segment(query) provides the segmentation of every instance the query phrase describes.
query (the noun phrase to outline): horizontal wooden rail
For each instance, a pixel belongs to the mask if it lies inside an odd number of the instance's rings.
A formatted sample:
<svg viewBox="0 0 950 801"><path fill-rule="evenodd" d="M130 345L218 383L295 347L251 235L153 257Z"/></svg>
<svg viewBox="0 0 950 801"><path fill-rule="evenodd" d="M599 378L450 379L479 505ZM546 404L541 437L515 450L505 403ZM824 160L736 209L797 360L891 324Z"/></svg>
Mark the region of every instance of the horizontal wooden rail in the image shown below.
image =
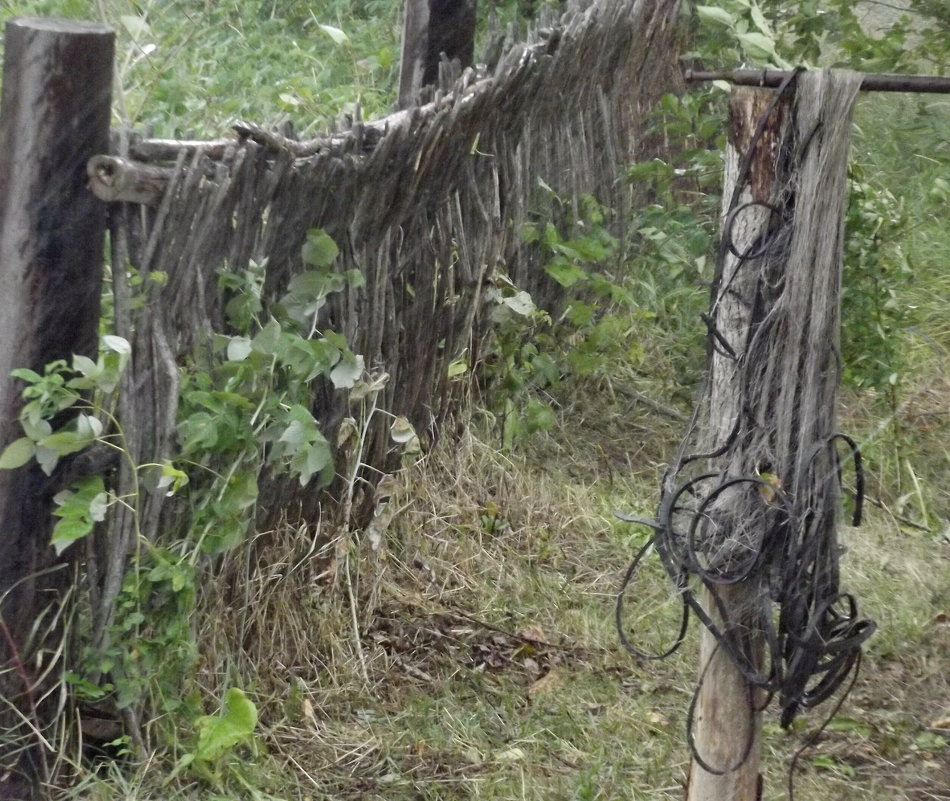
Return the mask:
<svg viewBox="0 0 950 801"><path fill-rule="evenodd" d="M874 74L870 73L865 75L860 87L862 91L917 92L926 93L950 93L950 77L915 75L885 74ZM775 88L780 86L791 74L787 71L763 69L759 70L742 69L729 71L712 71L686 70L684 74L686 82L697 82L721 80L738 85Z"/></svg>

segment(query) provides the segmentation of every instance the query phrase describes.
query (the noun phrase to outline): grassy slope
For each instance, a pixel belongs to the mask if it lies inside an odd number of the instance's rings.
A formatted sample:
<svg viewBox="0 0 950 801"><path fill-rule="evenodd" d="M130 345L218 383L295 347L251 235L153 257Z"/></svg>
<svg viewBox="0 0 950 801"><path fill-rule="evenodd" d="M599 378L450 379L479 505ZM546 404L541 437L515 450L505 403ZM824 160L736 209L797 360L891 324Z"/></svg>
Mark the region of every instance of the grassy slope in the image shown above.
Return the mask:
<svg viewBox="0 0 950 801"><path fill-rule="evenodd" d="M385 110L393 90L399 48L398 4L383 0L323 0L317 4L296 0L140 0L5 0L0 6L0 22L19 15L46 15L98 20L103 18L117 30L117 80L115 103L118 118L152 130L154 136L221 136L235 119L265 120L276 123L293 118L303 134L324 130L343 113L354 114L357 105L370 117ZM321 25L342 29L345 39L338 43Z"/></svg>
<svg viewBox="0 0 950 801"><path fill-rule="evenodd" d="M234 760L218 797L255 797L240 790L242 774L261 797L366 799L680 799L687 766L684 719L695 678L695 634L666 662L639 663L620 650L612 621L613 594L627 558L644 539L643 532L613 519L613 510L648 507L660 465L640 458L633 469L608 451L588 457L611 433L635 442L638 425L670 435L666 422L595 393L597 426L565 426L523 458L501 456L486 438L469 433L458 446L444 447L409 470L390 503L397 510L377 551L366 534L351 545L351 570L341 569L339 591L316 583L306 565L275 583L266 572L254 578L249 612L219 609L212 596L201 639L215 666L203 679L214 688L222 662L244 678L261 708L260 758L253 767ZM873 511L865 528L846 531L845 583L882 628L871 643L857 688L818 747L806 755L796 779L796 798L811 801L882 798L898 801L945 798L950 772L942 739L927 725L950 711L947 569L932 539L903 532L887 516ZM786 736L766 714L766 799L783 798L789 757L820 718L817 712ZM96 798L169 798L156 787L168 772L161 762L136 775L130 785L100 785ZM656 642L673 632L666 581L653 573L637 589L631 615L660 610L668 622ZM285 565L303 544L286 537L282 548L269 553L268 565ZM231 632L242 622L258 633L242 655L235 651ZM206 797L207 787L181 787L181 798Z"/></svg>
<svg viewBox="0 0 950 801"><path fill-rule="evenodd" d="M275 582L275 571L307 546L302 533L286 532L249 584L252 601L244 610L225 609L210 591L200 634L206 656L202 682L211 699L226 673L240 675L261 709L260 756L229 765L217 790L195 784L166 788L167 760L97 777L88 773L67 795L92 799L200 797L447 799L641 799L681 797L688 757L682 725L694 682L693 639L669 662L638 664L620 650L612 625L613 594L625 564L645 533L611 517L618 508L649 514L664 459L676 440L676 426L613 391L610 379L563 389L558 430L539 436L514 457L499 454L491 426L475 423L459 447L446 446L409 470L389 506L393 514L376 549L369 534L352 544L334 587L315 581L315 570L304 563ZM352 17L348 1L327 0L311 18L306 3L144 3L138 8L110 3L112 13L147 14L148 29L123 34L125 104L129 116L165 135L188 131L216 136L233 116L311 120L307 130L318 128L359 94L370 112L381 109L391 88L397 30L390 3L359 2L362 19ZM855 693L817 750L805 756L795 796L804 801L877 798L918 800L950 797L949 751L928 724L950 713L947 544L874 508L864 529L846 532L845 583L879 625ZM907 300L921 306L920 334L907 337L915 371L908 381L900 418L914 445L899 457L879 442L877 483L891 510L920 518L914 493L889 492L885 478L906 455L923 478L932 531L950 516L946 482L945 375L948 231L930 214L903 245L920 272ZM934 171L932 144L909 100L862 101L863 154L891 186L918 205ZM766 799L781 798L788 758L816 717L790 738L768 720ZM96 16L90 1L7 2L9 11ZM851 396L846 408L854 429L874 434L881 414L866 396ZM645 608L654 608L666 585L657 576L637 592ZM337 25L350 35L350 45L336 45L315 23ZM948 106L935 100L933 121L947 129ZM237 625L256 633L237 650L232 635ZM142 44L159 47L142 59Z"/></svg>

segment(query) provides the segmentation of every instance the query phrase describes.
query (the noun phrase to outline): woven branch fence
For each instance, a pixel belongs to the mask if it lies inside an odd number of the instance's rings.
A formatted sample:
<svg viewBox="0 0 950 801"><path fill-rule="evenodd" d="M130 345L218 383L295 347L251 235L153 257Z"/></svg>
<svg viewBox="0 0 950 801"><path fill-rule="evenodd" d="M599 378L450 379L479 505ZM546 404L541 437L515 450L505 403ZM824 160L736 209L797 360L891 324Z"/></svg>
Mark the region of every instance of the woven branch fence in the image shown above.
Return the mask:
<svg viewBox="0 0 950 801"><path fill-rule="evenodd" d="M653 101L680 84L676 61L678 0L575 0L563 18L543 21L527 42L504 41L486 69L456 75L447 67L432 101L373 122L359 122L315 140L298 141L251 124L236 125L237 138L192 143L146 140L120 130L105 154L113 34L103 27L35 19L14 21L3 71L29 80L4 80L0 140L19 126L41 142L68 143L51 159L43 148L37 158L0 157L0 229L8 309L1 322L12 345L0 359L39 370L55 360L91 355L99 308L103 208L86 192L86 182L109 206L114 333L131 344L131 357L106 418L108 440L65 460L50 477L33 464L0 477L5 550L14 556L0 562L0 692L0 797L26 797L64 768L54 743L72 741L74 692L54 679L61 667L82 672L91 683L114 680L125 731L142 754L148 751L149 728L139 719L148 704L140 677L160 664L199 669L186 645L157 641L127 654L126 690L112 650L115 624L150 627L149 614L168 615L169 625L191 626L194 608L176 595L161 612L120 614L124 586L140 584L155 571L128 573L131 555L179 553L185 540L192 552L182 570L201 570L195 585L224 595L223 618L248 606L237 598L253 576L228 574L237 563L220 555L245 535L244 561L255 572L271 557L268 548L304 530L313 545L305 563L329 577L345 533L371 521L379 479L399 466L401 454L392 448L390 421L400 415L430 443L466 398L465 382L450 382L449 365L462 358L475 370L490 332L491 285L507 281L530 293L537 305L556 308L560 287L546 275L537 248L522 241L522 225L558 213L577 214L585 194L597 198L621 227L634 202L623 168L633 159L651 156L641 133ZM174 461L184 447L182 388L222 367L221 342L239 333L229 327L228 306L246 274L263 272L261 311L271 319L294 278L308 270L302 249L313 229L323 229L339 248L333 271L361 277L330 297L311 329L341 335L377 387L367 428L357 431L356 456L337 438L348 418L360 418L362 400L321 377L306 386L309 419L337 452L337 477L324 486L258 463L259 438L243 453L198 456L189 490L169 496L155 468ZM54 496L78 478L103 474L114 499L88 537L54 556L49 540ZM214 476L217 500L230 491L236 472L247 491L226 522L195 487ZM22 389L12 381L1 387L3 438L15 439ZM205 532L227 529L237 516L237 537L206 548ZM244 649L255 632L238 625L228 629ZM187 539L203 513L200 543ZM73 221L82 220L83 238L74 234ZM64 207L49 214L51 197Z"/></svg>
<svg viewBox="0 0 950 801"><path fill-rule="evenodd" d="M379 408L408 418L416 429L432 438L459 398L449 385L447 366L459 356L474 364L486 332L486 287L497 270L542 304L556 302L556 285L538 266L538 254L518 237L522 224L552 206L551 190L577 210L580 196L588 192L623 219L632 202L622 166L643 154L639 135L651 103L678 82L675 61L675 0L601 0L580 4L528 44L509 43L487 75L468 71L431 103L308 142L293 141L251 125L238 125L239 140L199 143L124 141L115 157L94 159L89 168L93 187L104 198L131 175L147 188L152 206L123 205L113 217L113 263L130 263L143 281L144 304L128 312L123 276L114 273L118 331L133 343L134 362L118 410L134 463L161 462L174 454L179 364L209 344L213 332L228 332L218 274L265 264L264 305L277 299L304 266L300 251L309 229L323 228L341 247L335 270L360 270L366 285L337 295L318 325L344 334L352 351L362 355L369 370L390 375L377 400ZM272 526L281 515L314 520L322 495L289 480L262 479L260 526ZM313 391L312 411L331 443L340 420L349 414L347 394L320 384ZM365 443L362 460L376 472L392 467L387 419L380 419ZM147 498L142 533L151 540L175 518L161 492ZM148 280L156 270L168 277L164 285Z"/></svg>
<svg viewBox="0 0 950 801"><path fill-rule="evenodd" d="M466 381L450 382L448 366L462 358L475 370L490 332L491 285L510 281L542 306L556 308L560 288L544 271L539 250L521 239L523 223L576 214L588 193L610 210L618 235L635 199L623 171L628 162L653 155L642 134L651 105L663 94L682 86L676 62L678 0L574 0L563 17L541 21L526 43L495 39L487 68L458 75L446 66L432 101L372 122L359 122L315 140L299 141L247 123L235 126L237 138L205 142L151 141L120 130L105 151L113 36L105 27L32 18L13 22L4 57L5 79L1 133L35 127L38 158L0 157L0 175L20 188L0 195L0 243L10 242L4 267L9 347L0 358L36 369L74 353L91 357L99 306L102 211L85 187L108 202L115 334L131 343L131 356L108 416L108 440L64 460L51 477L34 464L0 476L0 509L5 515L4 544L13 557L0 564L0 690L10 709L0 714L0 796L54 777L52 742L67 738L69 691L51 681L57 665L79 666L79 648L106 655L131 554L180 547L199 514L181 491L170 498L154 473L182 452L182 383L221 365L220 344L231 336L227 308L244 274L263 271L261 299L265 318L307 266L302 249L313 229L323 229L340 248L333 270L362 277L330 297L312 329L338 333L376 381L375 409L355 457L337 444L343 421L360 415L360 399L320 378L307 385L309 412L349 473L321 489L267 466L254 466L253 500L240 508L249 548L263 549L291 525L323 550L331 535L370 521L379 478L400 465L389 434L392 416L403 416L430 443L453 412L465 407ZM53 494L79 478L105 474L114 502L88 538L54 557L49 541ZM2 385L4 438L18 437L21 385ZM140 689L121 703L127 731L143 751ZM202 559L203 578L217 570L216 586L227 595L249 577L228 580L226 559ZM232 475L227 464L193 464L195 479L216 474L225 491ZM65 617L88 611L80 636L64 644ZM72 221L81 219L85 240L73 235ZM87 108L94 105L101 125L91 126ZM39 203L24 203L17 195L41 197ZM52 214L50 197L65 207ZM213 513L207 527L223 527Z"/></svg>

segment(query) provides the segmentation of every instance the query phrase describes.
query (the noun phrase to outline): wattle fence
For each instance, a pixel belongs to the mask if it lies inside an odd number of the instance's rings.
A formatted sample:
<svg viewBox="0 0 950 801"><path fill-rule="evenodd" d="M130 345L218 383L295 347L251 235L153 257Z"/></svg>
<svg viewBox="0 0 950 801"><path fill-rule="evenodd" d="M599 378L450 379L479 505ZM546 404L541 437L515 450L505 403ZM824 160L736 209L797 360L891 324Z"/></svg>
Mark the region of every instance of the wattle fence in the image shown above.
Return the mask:
<svg viewBox="0 0 950 801"><path fill-rule="evenodd" d="M408 418L417 431L433 435L456 401L446 368L457 358L476 364L486 331L486 288L499 272L543 304L555 298L558 287L538 266L538 251L521 240L521 224L551 211L552 191L578 209L580 195L593 194L622 223L630 206L631 191L621 177L626 163L644 155L639 133L650 104L678 80L673 60L675 2L622 0L589 4L587 10L570 13L537 42L510 44L486 75L470 71L432 103L311 141L292 141L250 125L238 125L239 140L188 144L132 141L120 155L132 162L98 161L90 174L102 197L121 195L116 186L149 186L157 190L144 225L138 213L119 216L130 263L141 277L157 271L168 279L164 284L144 282L145 302L127 321L136 361L130 383L137 388L123 424L133 433L135 462L160 462L172 455L176 421L177 363L214 332L227 331L219 272L243 273L251 264L264 265L263 304L277 300L303 268L301 250L310 229L323 229L341 248L336 271L360 270L366 285L348 287L330 301L317 327L340 332L369 369L390 375L376 402L381 409ZM346 393L317 386L312 408L330 442L349 405ZM289 481L269 493L281 514L299 505L303 517L313 517L320 496ZM380 419L363 447L364 462L384 472L391 465L388 421Z"/></svg>
<svg viewBox="0 0 950 801"><path fill-rule="evenodd" d="M0 449L20 437L21 383L6 377L14 367L40 371L53 360L93 354L101 290L103 229L108 216L114 333L131 343L131 357L105 425L121 440L122 457L95 449L66 459L48 477L34 464L0 473L0 693L10 704L0 715L1 743L25 743L0 757L0 794L17 791L20 774L49 779L48 743L37 734L61 720L65 695L46 691L62 652L63 603L79 575L90 609L92 650L106 646L130 552L137 543L173 544L194 522L186 492L170 498L163 482L150 481L138 466L168 464L181 448L180 389L189 365L212 363L222 338L236 333L228 322L228 302L257 290L262 311L278 305L293 280L308 269L302 252L310 231L323 230L339 249L331 270L341 279L313 319L311 332L331 330L341 335L374 385L374 408L385 411L368 421L353 471L320 490L263 465L251 480L257 502L246 509L250 531L272 531L281 521L305 525L329 521L358 527L372 512L377 479L399 464L390 433L393 418L404 418L424 441L438 437L441 423L465 400L464 381L451 382L450 364L476 370L490 326L491 287L508 281L543 305L557 302L559 286L543 271L538 250L520 236L524 223L548 218L556 205L574 215L588 193L613 211L613 224L622 228L635 198L624 176L625 164L652 155L641 133L656 98L678 87L676 0L577 0L561 19L547 20L525 43L507 42L486 69L468 70L427 104L306 141L289 139L251 123L235 125L236 137L208 142L156 141L119 130L106 147L113 40L105 27L34 18L7 25L0 144L0 241L4 298L0 360ZM80 475L103 472L112 502L83 544L55 555L49 543L54 495ZM308 389L309 410L331 449L342 449L340 428L362 401L322 377Z"/></svg>

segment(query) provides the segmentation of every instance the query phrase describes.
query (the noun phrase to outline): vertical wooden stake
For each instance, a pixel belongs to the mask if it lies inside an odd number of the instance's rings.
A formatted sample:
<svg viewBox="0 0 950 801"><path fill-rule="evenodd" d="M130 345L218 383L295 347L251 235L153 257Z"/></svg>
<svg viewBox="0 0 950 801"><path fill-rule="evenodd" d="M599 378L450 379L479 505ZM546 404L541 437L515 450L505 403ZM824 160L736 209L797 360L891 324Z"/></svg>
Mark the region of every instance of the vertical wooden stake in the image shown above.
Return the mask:
<svg viewBox="0 0 950 801"><path fill-rule="evenodd" d="M417 104L421 87L427 47L429 14L428 0L405 0L400 70L400 80L398 92L398 108L403 109Z"/></svg>
<svg viewBox="0 0 950 801"><path fill-rule="evenodd" d="M761 715L753 710L759 706L759 694L710 632L703 627L700 644L701 682L694 715L694 742L697 753L708 766L722 773L711 773L694 759L691 767L687 801L756 801L759 797L759 775ZM723 275L729 277L714 305L716 330L736 353L742 353L750 324L750 298L758 276L753 269L738 269L738 258L727 252ZM730 103L730 126L726 158L723 199L725 215L739 179L739 163L749 148L759 118L774 97L773 91L741 88L733 91ZM739 363L718 349L711 362L709 443L725 443L740 412ZM786 100L774 109L754 151L749 169L740 190L739 204L767 201L774 179L774 164L779 138L789 113ZM717 593L750 664L758 668L762 659L762 639L751 616L755 607L749 587L739 584L720 587ZM733 222L729 236L741 253L769 226L769 211L762 207L751 207ZM724 621L707 591L703 604L717 626Z"/></svg>
<svg viewBox="0 0 950 801"><path fill-rule="evenodd" d="M12 369L25 366L40 371L50 360L69 359L72 353L95 354L99 322L105 207L87 188L86 161L108 150L115 35L104 25L50 19L20 18L6 25L0 127L0 428L0 449L22 435L18 421L22 385L9 376ZM24 720L39 728L48 722L38 700L43 693L31 672L49 661L33 627L39 613L56 601L65 577L42 572L52 565L50 482L35 466L0 473L0 694L9 704L0 709L0 798L28 797L24 786L43 778L46 751L40 743L24 752L23 743L32 739ZM20 744L10 742L9 734L20 731Z"/></svg>
<svg viewBox="0 0 950 801"><path fill-rule="evenodd" d="M406 0L405 5L398 105L400 109L416 105L419 101L419 92L423 86L436 85L439 79L439 66L443 53L449 61L457 60L463 70L473 64L477 0Z"/></svg>

